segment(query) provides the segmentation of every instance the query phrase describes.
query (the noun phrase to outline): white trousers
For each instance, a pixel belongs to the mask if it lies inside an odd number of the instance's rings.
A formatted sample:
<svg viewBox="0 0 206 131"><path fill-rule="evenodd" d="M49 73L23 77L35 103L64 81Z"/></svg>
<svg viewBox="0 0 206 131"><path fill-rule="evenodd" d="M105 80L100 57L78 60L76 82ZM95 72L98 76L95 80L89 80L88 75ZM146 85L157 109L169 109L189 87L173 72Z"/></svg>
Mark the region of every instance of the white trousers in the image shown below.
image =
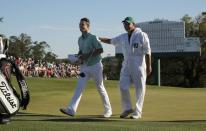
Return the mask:
<svg viewBox="0 0 206 131"><path fill-rule="evenodd" d="M134 108L135 112L133 113L140 115L140 116L142 115L142 111L144 100L144 98L146 90L146 67L144 66L138 66L138 65L134 63L136 62L132 62L126 65L123 65L122 70L121 68L120 81L119 85L120 87L121 100L122 106L122 110L125 111L131 109L133 109L132 106L130 98L130 95L129 88L133 82L135 89L135 94L136 98L135 109Z"/></svg>
<svg viewBox="0 0 206 131"><path fill-rule="evenodd" d="M83 65L80 67L80 71L84 73L85 75L85 77L81 77L81 75L78 79L78 81L74 95L72 98L71 102L69 104L68 108L72 110L75 114L76 113L82 94L83 91L86 86L88 80L91 78L93 79L96 85L97 90L101 97L105 111L105 112L109 111L113 111L112 110L109 99L108 95L103 83L103 76L102 74L103 70L103 66L101 62L100 62L96 64L91 66L87 66Z"/></svg>

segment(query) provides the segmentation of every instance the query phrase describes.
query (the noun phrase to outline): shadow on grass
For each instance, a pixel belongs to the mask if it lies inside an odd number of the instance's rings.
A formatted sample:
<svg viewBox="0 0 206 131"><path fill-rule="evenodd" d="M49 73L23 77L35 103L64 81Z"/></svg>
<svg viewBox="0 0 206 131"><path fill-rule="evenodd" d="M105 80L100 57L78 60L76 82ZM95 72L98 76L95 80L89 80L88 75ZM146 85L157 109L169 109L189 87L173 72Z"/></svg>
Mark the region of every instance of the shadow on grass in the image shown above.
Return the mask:
<svg viewBox="0 0 206 131"><path fill-rule="evenodd" d="M205 122L206 124L206 120L173 120L169 121L152 121L155 122L168 122L181 123L196 123L197 121L197 123L201 122Z"/></svg>
<svg viewBox="0 0 206 131"><path fill-rule="evenodd" d="M45 114L27 113L23 113L21 112L16 115L16 116L12 118L13 120L11 121L40 121L57 122L136 122L140 123L144 122L149 123L206 123L206 120L175 120L167 121L169 120L161 121L154 121L146 120L146 121L141 119L139 120L133 120L129 118L121 119L120 119L118 115L114 115L110 118L105 118L99 115L84 115L72 117L68 116L64 116L54 115Z"/></svg>
<svg viewBox="0 0 206 131"><path fill-rule="evenodd" d="M29 113L18 112L16 116L19 117L64 117L62 116L55 115L43 114Z"/></svg>
<svg viewBox="0 0 206 131"><path fill-rule="evenodd" d="M104 122L116 121L118 120L114 120L109 118L104 118L103 116L97 115L83 115L74 117L66 116L51 115L45 114L26 113L20 113L22 112L18 113L14 118L13 116L13 121L42 121L59 122Z"/></svg>
<svg viewBox="0 0 206 131"><path fill-rule="evenodd" d="M113 122L117 120L113 120L102 118L93 118L89 117L81 118L83 117L79 118L63 118L49 119L41 120L43 121L58 122L109 122L113 121Z"/></svg>

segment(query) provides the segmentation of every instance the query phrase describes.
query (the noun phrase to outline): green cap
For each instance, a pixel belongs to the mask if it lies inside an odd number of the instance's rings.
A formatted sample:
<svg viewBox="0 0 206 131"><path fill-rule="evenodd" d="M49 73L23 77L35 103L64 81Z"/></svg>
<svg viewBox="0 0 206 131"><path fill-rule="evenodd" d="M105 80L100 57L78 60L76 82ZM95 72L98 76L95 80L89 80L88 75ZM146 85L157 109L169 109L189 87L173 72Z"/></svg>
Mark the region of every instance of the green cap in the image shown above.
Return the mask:
<svg viewBox="0 0 206 131"><path fill-rule="evenodd" d="M134 23L135 23L134 19L131 17L127 17L121 22Z"/></svg>

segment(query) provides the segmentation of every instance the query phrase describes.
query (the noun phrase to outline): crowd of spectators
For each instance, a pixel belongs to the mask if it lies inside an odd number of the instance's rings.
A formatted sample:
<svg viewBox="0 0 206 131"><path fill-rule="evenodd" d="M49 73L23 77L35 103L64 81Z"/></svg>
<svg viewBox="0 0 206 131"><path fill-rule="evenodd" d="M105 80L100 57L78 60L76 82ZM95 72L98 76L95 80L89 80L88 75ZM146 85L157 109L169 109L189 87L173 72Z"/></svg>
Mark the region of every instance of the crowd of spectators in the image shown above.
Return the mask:
<svg viewBox="0 0 206 131"><path fill-rule="evenodd" d="M20 71L22 72L24 76L33 77L41 77L48 78L52 77L57 78L77 77L78 77L79 71L79 66L75 65L73 65L66 63L57 63L53 62L51 63L39 60L35 61L34 59L30 58L28 59L16 58L15 62L19 67Z"/></svg>

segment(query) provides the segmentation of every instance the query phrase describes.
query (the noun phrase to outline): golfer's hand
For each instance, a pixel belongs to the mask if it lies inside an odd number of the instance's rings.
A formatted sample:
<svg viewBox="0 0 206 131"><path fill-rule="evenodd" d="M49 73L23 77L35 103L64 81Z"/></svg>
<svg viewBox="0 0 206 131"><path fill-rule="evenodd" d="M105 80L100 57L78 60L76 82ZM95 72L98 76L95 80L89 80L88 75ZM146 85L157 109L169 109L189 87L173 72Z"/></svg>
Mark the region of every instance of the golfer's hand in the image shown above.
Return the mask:
<svg viewBox="0 0 206 131"><path fill-rule="evenodd" d="M149 76L150 75L152 71L152 67L151 66L147 66L146 71L147 72L147 76Z"/></svg>
<svg viewBox="0 0 206 131"><path fill-rule="evenodd" d="M73 64L78 65L79 65L83 64L83 60L80 59Z"/></svg>
<svg viewBox="0 0 206 131"><path fill-rule="evenodd" d="M83 61L84 60L88 59L88 54L81 54L80 56L79 54L79 59Z"/></svg>

